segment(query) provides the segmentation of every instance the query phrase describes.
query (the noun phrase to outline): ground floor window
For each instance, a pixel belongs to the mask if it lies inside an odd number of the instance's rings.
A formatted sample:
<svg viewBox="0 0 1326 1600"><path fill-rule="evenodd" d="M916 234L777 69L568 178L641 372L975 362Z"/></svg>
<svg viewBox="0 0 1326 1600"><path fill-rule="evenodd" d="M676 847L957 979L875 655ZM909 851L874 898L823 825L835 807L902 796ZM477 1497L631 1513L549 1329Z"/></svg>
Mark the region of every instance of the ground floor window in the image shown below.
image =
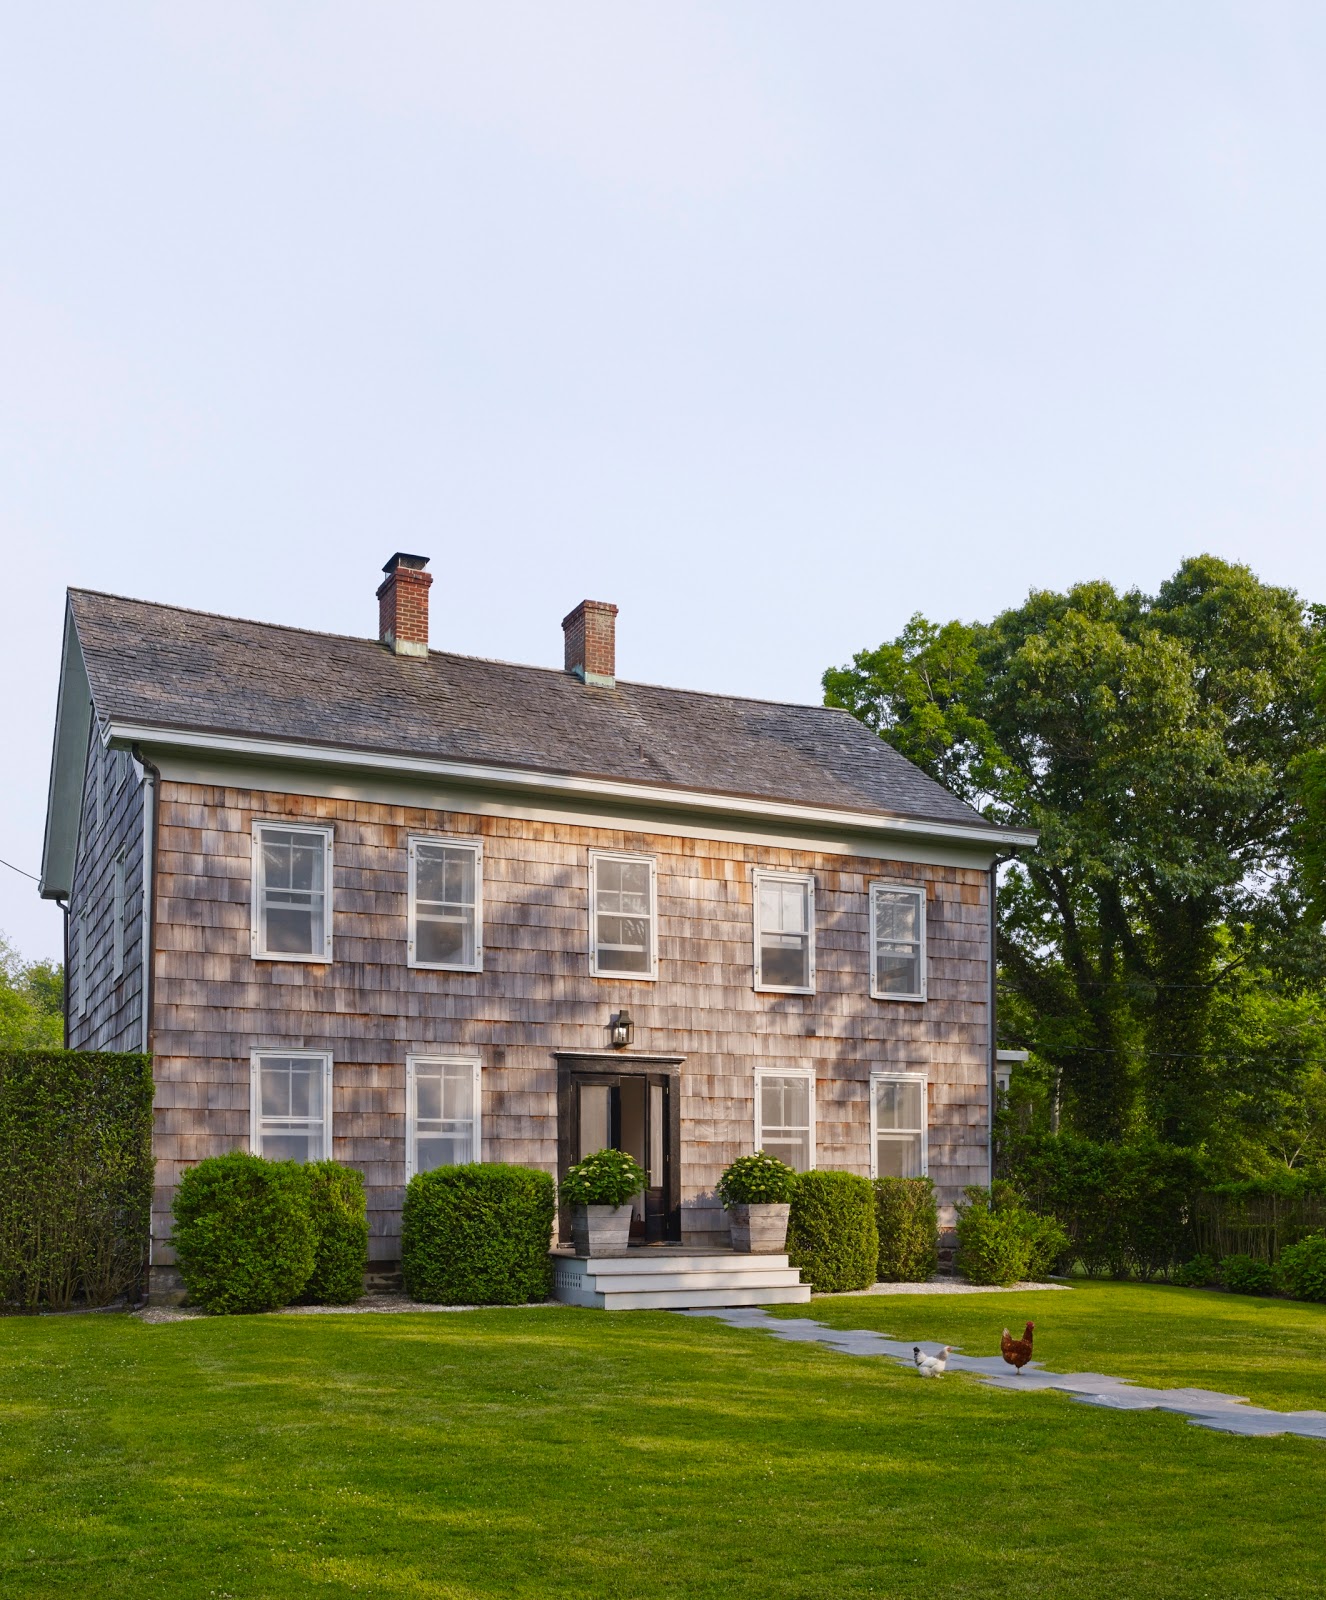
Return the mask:
<svg viewBox="0 0 1326 1600"><path fill-rule="evenodd" d="M450 1058L407 1057L406 1177L440 1167L479 1161L481 1157L480 1065L478 1059L462 1057Z"/></svg>
<svg viewBox="0 0 1326 1600"><path fill-rule="evenodd" d="M926 1079L920 1074L874 1073L871 1078L872 1176L913 1178L927 1175L927 1153Z"/></svg>
<svg viewBox="0 0 1326 1600"><path fill-rule="evenodd" d="M275 1160L318 1161L331 1157L330 1111L332 1060L330 1054L307 1052L255 1052L252 1058L251 1116L251 1144L253 1152Z"/></svg>
<svg viewBox="0 0 1326 1600"><path fill-rule="evenodd" d="M764 1151L799 1171L807 1171L814 1166L814 1069L756 1069L754 1149Z"/></svg>

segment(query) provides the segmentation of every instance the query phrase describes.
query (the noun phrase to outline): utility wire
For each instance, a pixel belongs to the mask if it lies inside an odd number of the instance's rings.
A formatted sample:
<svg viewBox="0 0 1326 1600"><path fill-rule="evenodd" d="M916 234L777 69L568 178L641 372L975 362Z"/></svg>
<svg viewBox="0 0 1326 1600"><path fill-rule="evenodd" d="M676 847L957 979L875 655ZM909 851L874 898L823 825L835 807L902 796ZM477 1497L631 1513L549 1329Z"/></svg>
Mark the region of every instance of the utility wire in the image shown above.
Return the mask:
<svg viewBox="0 0 1326 1600"><path fill-rule="evenodd" d="M40 882L40 878L16 866L0 857L0 864L9 868L19 874L35 882Z"/></svg>

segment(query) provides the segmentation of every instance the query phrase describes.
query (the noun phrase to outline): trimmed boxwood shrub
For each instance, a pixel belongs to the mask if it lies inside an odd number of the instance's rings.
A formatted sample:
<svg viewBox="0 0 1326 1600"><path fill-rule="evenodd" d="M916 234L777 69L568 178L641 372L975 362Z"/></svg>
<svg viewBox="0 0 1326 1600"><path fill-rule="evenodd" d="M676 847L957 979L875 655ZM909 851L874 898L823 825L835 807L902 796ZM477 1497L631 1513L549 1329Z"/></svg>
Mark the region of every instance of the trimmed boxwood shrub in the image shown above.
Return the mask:
<svg viewBox="0 0 1326 1600"><path fill-rule="evenodd" d="M1293 1298L1308 1301L1326 1302L1326 1233L1315 1233L1282 1250L1279 1264L1284 1288Z"/></svg>
<svg viewBox="0 0 1326 1600"><path fill-rule="evenodd" d="M957 1207L957 1268L974 1284L1004 1286L1041 1277L1069 1246L1068 1236L1054 1218L1040 1215L1024 1206L1010 1185L998 1183L990 1190L974 1185L964 1190L965 1201Z"/></svg>
<svg viewBox="0 0 1326 1600"><path fill-rule="evenodd" d="M153 1175L151 1148L153 1085L150 1056L132 1053L49 1050L0 1050L0 1306L64 1308L75 1301L98 1306L138 1289L146 1268Z"/></svg>
<svg viewBox="0 0 1326 1600"><path fill-rule="evenodd" d="M730 1164L721 1175L716 1186L717 1196L727 1210L739 1205L790 1203L797 1179L796 1170L774 1157L762 1151L738 1158Z"/></svg>
<svg viewBox="0 0 1326 1600"><path fill-rule="evenodd" d="M368 1236L364 1179L359 1171L330 1160L307 1164L302 1168L308 1191L308 1205L317 1238L314 1268L299 1297L306 1304L349 1305L363 1296Z"/></svg>
<svg viewBox="0 0 1326 1600"><path fill-rule="evenodd" d="M827 1293L866 1288L874 1282L879 1246L875 1215L875 1199L870 1179L846 1172L817 1170L799 1174L792 1192L788 1234L788 1257L815 1292Z"/></svg>
<svg viewBox="0 0 1326 1600"><path fill-rule="evenodd" d="M551 1233L555 1210L555 1186L550 1175L527 1167L495 1163L475 1163L438 1168L415 1176L407 1186L402 1217L402 1266L406 1290L414 1300L442 1304L512 1304L547 1299L552 1284Z"/></svg>
<svg viewBox="0 0 1326 1600"><path fill-rule="evenodd" d="M934 1184L929 1177L909 1178L884 1177L874 1180L875 1211L879 1243L876 1277L883 1282L922 1282L933 1276L938 1267L938 1223Z"/></svg>
<svg viewBox="0 0 1326 1600"><path fill-rule="evenodd" d="M185 1171L175 1195L173 1243L190 1300L217 1314L273 1310L297 1298L313 1273L318 1237L310 1210L309 1182L300 1163L270 1160L238 1150L223 1156L207 1158Z"/></svg>
<svg viewBox="0 0 1326 1600"><path fill-rule="evenodd" d="M1225 1288L1235 1293L1256 1294L1272 1294L1278 1289L1278 1274L1273 1266L1246 1255L1237 1254L1225 1257L1220 1264L1220 1278Z"/></svg>

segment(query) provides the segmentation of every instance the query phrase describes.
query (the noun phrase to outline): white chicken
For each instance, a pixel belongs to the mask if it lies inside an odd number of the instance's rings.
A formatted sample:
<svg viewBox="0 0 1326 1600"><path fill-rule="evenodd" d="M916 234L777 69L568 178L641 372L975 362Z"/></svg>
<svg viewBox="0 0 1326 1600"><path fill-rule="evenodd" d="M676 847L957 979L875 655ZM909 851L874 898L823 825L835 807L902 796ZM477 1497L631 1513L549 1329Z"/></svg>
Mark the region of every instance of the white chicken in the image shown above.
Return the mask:
<svg viewBox="0 0 1326 1600"><path fill-rule="evenodd" d="M919 1375L924 1378L937 1378L945 1373L947 1359L953 1348L946 1345L935 1355L923 1354L919 1346L914 1346L914 1359Z"/></svg>

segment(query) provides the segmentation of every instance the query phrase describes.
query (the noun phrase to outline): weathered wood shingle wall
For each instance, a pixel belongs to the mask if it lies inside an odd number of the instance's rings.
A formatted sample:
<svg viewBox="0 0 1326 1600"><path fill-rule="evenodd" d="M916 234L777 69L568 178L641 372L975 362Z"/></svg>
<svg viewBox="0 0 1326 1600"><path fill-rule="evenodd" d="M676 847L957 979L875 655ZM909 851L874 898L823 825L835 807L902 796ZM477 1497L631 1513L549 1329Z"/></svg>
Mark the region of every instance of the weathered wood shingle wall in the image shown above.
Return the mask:
<svg viewBox="0 0 1326 1600"><path fill-rule="evenodd" d="M818 1163L865 1172L870 1168L868 1082L872 1067L924 1070L930 1077L930 1165L946 1203L986 1174L987 876L977 869L886 862L805 851L229 788L163 782L160 809L154 1026L157 1080L158 1242L169 1232L169 1196L183 1164L248 1143L250 1051L262 1047L330 1050L334 1056L333 1153L366 1173L376 1260L395 1260L404 1174L405 1055L430 1049L473 1051L483 1059L484 1158L557 1168L555 1050L605 1048L608 1016L624 1003L635 1017L637 1050L682 1054L682 1194L688 1236L723 1226L711 1190L724 1164L753 1146L753 1068L783 1064L816 1067ZM334 963L328 966L250 960L250 841L254 818L287 818L334 825ZM411 971L406 964L407 836L413 832L483 837L486 970L480 974ZM592 847L641 852L657 860L660 925L658 982L592 979L588 974L588 852ZM816 873L818 993L806 997L754 993L752 986L752 879L754 866ZM890 877L928 887L929 1001L922 1005L869 999L867 882Z"/></svg>

